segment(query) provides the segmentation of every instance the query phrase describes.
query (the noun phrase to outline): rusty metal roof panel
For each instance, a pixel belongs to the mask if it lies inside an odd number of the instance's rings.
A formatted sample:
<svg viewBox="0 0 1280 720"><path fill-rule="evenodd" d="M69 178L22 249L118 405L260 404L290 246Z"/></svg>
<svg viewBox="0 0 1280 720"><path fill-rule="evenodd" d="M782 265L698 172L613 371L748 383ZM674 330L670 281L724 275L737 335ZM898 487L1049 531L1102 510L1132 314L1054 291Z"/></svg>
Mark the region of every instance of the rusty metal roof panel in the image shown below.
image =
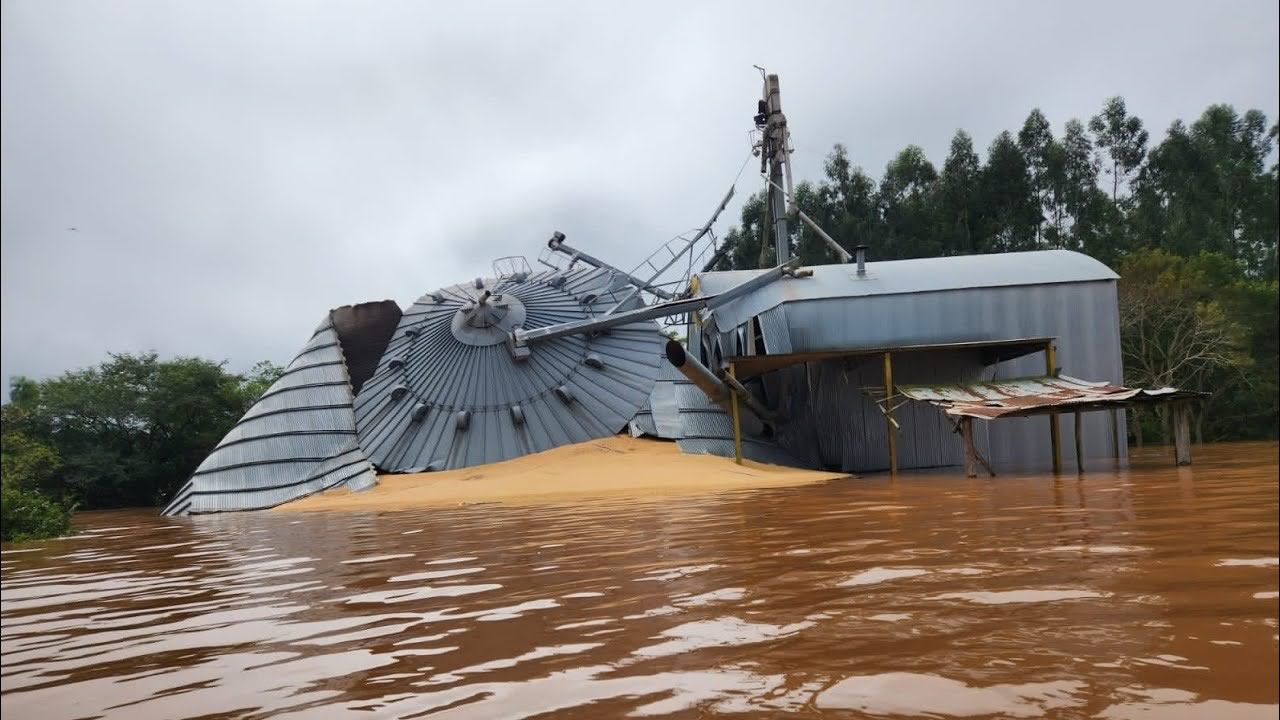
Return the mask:
<svg viewBox="0 0 1280 720"><path fill-rule="evenodd" d="M514 327L530 329L596 317L615 305L629 286L626 279L606 270L581 268L476 280L426 293L404 314L377 367L355 399L355 419L361 444L378 467L391 472L454 468L489 463L622 432L650 399L665 339L654 322L638 322L595 334L571 335L531 345L528 358L515 360L506 341Z"/></svg>
<svg viewBox="0 0 1280 720"><path fill-rule="evenodd" d="M352 482L367 486L375 481L372 467L358 446L351 393L338 336L328 315L281 376L222 439L164 510L169 515L260 509Z"/></svg>
<svg viewBox="0 0 1280 720"><path fill-rule="evenodd" d="M1124 387L1105 382L1093 382L1060 375L1016 378L983 382L929 385L896 385L896 390L908 398L933 404L943 409L948 415L990 419L1005 417L1021 417L1056 412L1124 406L1136 402L1183 400L1202 396L1202 393L1166 388L1148 390Z"/></svg>

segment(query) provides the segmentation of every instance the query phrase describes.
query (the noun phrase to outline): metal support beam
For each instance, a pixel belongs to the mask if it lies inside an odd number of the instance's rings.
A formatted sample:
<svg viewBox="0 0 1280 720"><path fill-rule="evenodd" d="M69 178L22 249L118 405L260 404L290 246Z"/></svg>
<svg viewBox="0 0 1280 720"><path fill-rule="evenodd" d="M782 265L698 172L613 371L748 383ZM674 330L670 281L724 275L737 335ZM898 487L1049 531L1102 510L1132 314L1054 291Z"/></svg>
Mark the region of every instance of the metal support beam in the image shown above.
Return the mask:
<svg viewBox="0 0 1280 720"><path fill-rule="evenodd" d="M670 301L611 315L574 321L545 327L529 329L518 328L512 332L513 341L511 345L516 348L569 335L602 330L622 325L692 312L701 309L710 309L752 292L785 276L800 264L798 259L792 259L718 295L696 297Z"/></svg>
<svg viewBox="0 0 1280 720"><path fill-rule="evenodd" d="M740 465L743 464L742 441L740 418L739 401L737 392L730 392L731 414L733 426L734 450L735 462ZM734 366L731 362L728 368L728 377L732 379L735 373Z"/></svg>
<svg viewBox="0 0 1280 720"><path fill-rule="evenodd" d="M1050 425L1050 436L1052 455L1052 467L1055 474L1062 472L1061 444L1059 418L1058 413L1050 413L1048 417ZM1051 341L1045 347L1046 376L1057 377L1056 345Z"/></svg>
<svg viewBox="0 0 1280 720"><path fill-rule="evenodd" d="M1189 406L1185 403L1178 403L1173 407L1174 421L1175 425L1174 432L1175 458L1176 466L1191 465L1191 442L1189 418Z"/></svg>
<svg viewBox="0 0 1280 720"><path fill-rule="evenodd" d="M770 74L765 77L764 98L767 114L763 142L763 158L768 160L770 185L767 199L772 217L777 263L782 264L790 260L790 251L784 192L781 188L784 178L784 167L789 161L786 119L781 107L779 78L777 74Z"/></svg>
<svg viewBox="0 0 1280 720"><path fill-rule="evenodd" d="M611 315L585 319L532 329L516 328L512 334L515 347L523 347L527 345L555 339L569 335L605 330L618 326L691 312L708 307L717 296L701 296L682 300L674 300Z"/></svg>
<svg viewBox="0 0 1280 720"><path fill-rule="evenodd" d="M972 430L972 418L968 417L961 418L961 431L962 441L964 448L964 461L966 477L973 478L977 476L977 465L973 443Z"/></svg>
<svg viewBox="0 0 1280 720"><path fill-rule="evenodd" d="M604 314L609 315L617 312L639 292L641 287L649 288L656 287L652 285L673 265L696 245L701 239L707 235L718 218L734 195L735 187L731 185L726 194L711 216L695 235L678 253L673 253L664 266L653 273L648 281L633 283L635 286ZM667 293L663 298L670 299L671 295Z"/></svg>
<svg viewBox="0 0 1280 720"><path fill-rule="evenodd" d="M609 271L626 278L635 286L665 300L669 300L673 297L672 293L660 287L652 285L582 251L572 247L565 243L565 234L556 231L548 242L548 247L552 250L563 254L575 260L581 260L595 268Z"/></svg>
<svg viewBox="0 0 1280 720"><path fill-rule="evenodd" d="M896 476L898 467L896 425L893 416L892 398L894 394L893 389L892 364L891 353L887 352L883 354L883 369L885 393L885 404L886 428L891 475Z"/></svg>
<svg viewBox="0 0 1280 720"><path fill-rule="evenodd" d="M853 256L828 234L813 220L799 208L795 201L793 194L787 193L787 199L790 204L791 210L798 218L808 226L822 239L826 242L828 246L839 258L842 263L847 263L851 261ZM771 179L765 178L767 183L774 189L781 191L781 187L777 186Z"/></svg>
<svg viewBox="0 0 1280 720"><path fill-rule="evenodd" d="M1074 412L1074 437L1075 453L1077 469L1078 474L1083 475L1084 471L1082 443L1082 437L1083 433L1082 426L1082 412Z"/></svg>

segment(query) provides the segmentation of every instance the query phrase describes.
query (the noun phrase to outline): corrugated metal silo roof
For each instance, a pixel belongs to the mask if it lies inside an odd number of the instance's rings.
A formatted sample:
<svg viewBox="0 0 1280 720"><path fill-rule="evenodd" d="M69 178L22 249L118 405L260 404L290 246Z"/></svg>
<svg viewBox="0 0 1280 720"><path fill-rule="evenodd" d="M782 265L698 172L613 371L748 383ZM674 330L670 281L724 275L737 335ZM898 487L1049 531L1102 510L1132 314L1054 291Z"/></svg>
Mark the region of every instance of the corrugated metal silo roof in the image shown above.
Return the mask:
<svg viewBox="0 0 1280 720"><path fill-rule="evenodd" d="M649 398L665 339L653 322L632 323L594 335L572 335L532 345L527 359L514 360L506 340L513 327L535 328L594 317L611 308L628 288L627 280L605 270L583 268L473 281L426 294L405 313L376 370L356 399L355 410L361 444L379 469L398 472L453 468L484 464L615 434L623 429Z"/></svg>

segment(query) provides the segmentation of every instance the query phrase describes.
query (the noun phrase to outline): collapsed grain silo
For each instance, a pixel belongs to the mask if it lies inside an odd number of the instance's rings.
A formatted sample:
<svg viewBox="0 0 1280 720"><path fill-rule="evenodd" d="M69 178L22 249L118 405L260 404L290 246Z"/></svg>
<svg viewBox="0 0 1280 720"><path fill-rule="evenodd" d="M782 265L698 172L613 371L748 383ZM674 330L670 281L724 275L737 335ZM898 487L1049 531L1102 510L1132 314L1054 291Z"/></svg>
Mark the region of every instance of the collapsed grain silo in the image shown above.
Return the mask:
<svg viewBox="0 0 1280 720"><path fill-rule="evenodd" d="M766 75L754 122L769 211L761 265L772 236L775 266L757 270L717 271L729 246L716 243L712 227L733 196L732 186L703 226L669 241L628 272L569 244L557 231L538 258L538 272L521 255L498 259L487 276L429 291L404 312L391 300L332 310L282 376L221 441L164 510L168 515L260 509L331 489L363 490L376 483L376 474L433 471L487 464L623 432L673 441L683 450L799 467L857 472L960 466L972 475L978 466L1064 469L1063 446L1074 448L1075 464L1126 457L1124 407L1138 403L1176 402L1178 462L1188 462L1185 403L1194 394L1123 388L1115 273L1089 256L1062 250L875 262L837 242L796 206L790 180L790 136L780 104L777 75ZM802 267L792 255L788 223L799 220L843 262Z"/></svg>

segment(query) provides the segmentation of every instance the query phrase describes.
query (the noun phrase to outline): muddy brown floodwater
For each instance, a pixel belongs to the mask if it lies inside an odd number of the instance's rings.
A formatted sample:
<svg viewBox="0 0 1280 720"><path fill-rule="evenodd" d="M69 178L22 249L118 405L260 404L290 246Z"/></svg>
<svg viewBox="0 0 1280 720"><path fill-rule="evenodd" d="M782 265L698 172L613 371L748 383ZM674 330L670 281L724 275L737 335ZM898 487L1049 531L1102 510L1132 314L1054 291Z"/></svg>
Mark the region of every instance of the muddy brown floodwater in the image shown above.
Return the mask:
<svg viewBox="0 0 1280 720"><path fill-rule="evenodd" d="M849 479L792 488L691 497L531 506L476 506L390 513L240 514L176 520L136 511L82 515L80 536L3 550L1 707L5 720L84 718L464 718L705 716L915 717L1276 718L1277 709L1277 444L1199 446L1193 468L1174 469L1167 456L1138 456L1130 469L1056 478L1045 476L968 480L955 474Z"/></svg>

